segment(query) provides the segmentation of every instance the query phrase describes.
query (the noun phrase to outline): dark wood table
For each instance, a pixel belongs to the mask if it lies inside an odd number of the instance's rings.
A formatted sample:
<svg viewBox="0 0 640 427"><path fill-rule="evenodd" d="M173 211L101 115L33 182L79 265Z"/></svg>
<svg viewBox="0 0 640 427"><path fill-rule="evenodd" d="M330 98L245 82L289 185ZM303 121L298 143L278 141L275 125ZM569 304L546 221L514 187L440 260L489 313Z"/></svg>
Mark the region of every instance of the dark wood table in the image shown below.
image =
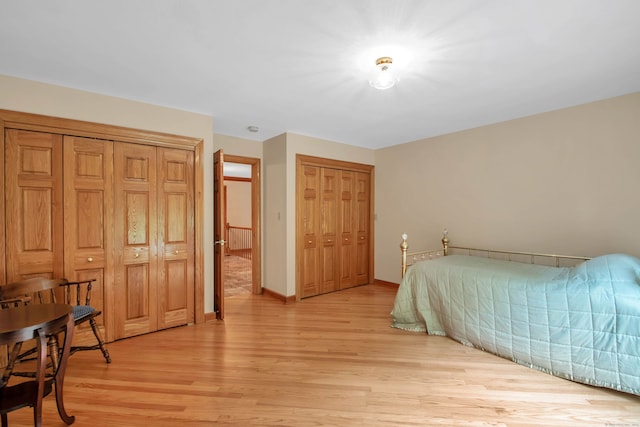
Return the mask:
<svg viewBox="0 0 640 427"><path fill-rule="evenodd" d="M31 380L13 385L6 385L0 389L0 409L3 427L7 422L7 413L23 407L30 406L34 408L34 425L38 427L42 426L42 399L51 392L54 385L58 412L62 420L69 426L75 421L75 417L68 415L64 409L63 396L63 386L65 370L73 336L74 324L71 305L62 304L31 304L26 306L0 310L0 344L11 344L36 339L37 345L37 364L35 380ZM45 373L47 365L47 337L64 331L64 340L57 365L52 377L47 377Z"/></svg>

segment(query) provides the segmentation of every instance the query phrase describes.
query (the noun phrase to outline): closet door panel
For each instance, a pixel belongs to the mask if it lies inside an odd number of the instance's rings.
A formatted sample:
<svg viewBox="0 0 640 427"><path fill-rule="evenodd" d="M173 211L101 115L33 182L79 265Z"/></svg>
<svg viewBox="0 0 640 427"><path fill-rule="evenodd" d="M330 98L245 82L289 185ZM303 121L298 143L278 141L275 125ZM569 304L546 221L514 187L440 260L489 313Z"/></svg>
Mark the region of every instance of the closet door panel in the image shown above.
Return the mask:
<svg viewBox="0 0 640 427"><path fill-rule="evenodd" d="M158 281L159 329L187 324L194 321L194 266L192 261L194 256L194 236L193 153L181 150L158 149L159 168L158 191L158 238L159 266Z"/></svg>
<svg viewBox="0 0 640 427"><path fill-rule="evenodd" d="M156 174L156 147L116 142L114 148L114 179L115 183L114 246L117 257L115 268L114 289L115 339L127 337L157 330L157 219L156 196L157 191Z"/></svg>
<svg viewBox="0 0 640 427"><path fill-rule="evenodd" d="M355 172L342 170L340 173L340 267L340 289L348 288L355 285L355 257L354 220L353 218L355 210L354 190L355 186Z"/></svg>
<svg viewBox="0 0 640 427"><path fill-rule="evenodd" d="M330 292L338 289L338 276L339 272L338 255L339 245L338 238L339 222L338 209L339 187L339 171L334 169L321 168L321 195L322 195L320 224L322 240L321 253L321 274L320 293Z"/></svg>
<svg viewBox="0 0 640 427"><path fill-rule="evenodd" d="M370 211L371 207L370 196L370 184L371 174L358 172L356 175L356 185L355 196L356 200L355 207L355 224L357 244L355 266L355 284L359 285L369 283L369 265L371 260L369 258L370 251L369 247L370 243Z"/></svg>
<svg viewBox="0 0 640 427"><path fill-rule="evenodd" d="M103 335L108 341L113 340L111 328L104 328L112 314L105 304L105 283L111 283L113 268L111 233L113 229L112 199L113 181L113 142L88 138L64 136L64 225L65 233L64 242L65 276L70 280L96 280L92 285L91 298L92 305L104 314L95 318ZM77 329L74 335L75 345L91 345L96 341L87 322Z"/></svg>
<svg viewBox="0 0 640 427"><path fill-rule="evenodd" d="M302 216L301 228L298 238L303 238L301 261L299 268L299 274L301 274L301 298L319 294L320 290L319 284L320 278L320 252L318 244L319 238L318 238L320 219L320 172L319 168L311 166L304 166L298 184L298 199L300 203L298 215Z"/></svg>
<svg viewBox="0 0 640 427"><path fill-rule="evenodd" d="M60 135L38 132L10 129L5 130L5 195L6 217L6 259L7 281L13 281L36 276L63 277L63 226L62 147L62 139Z"/></svg>

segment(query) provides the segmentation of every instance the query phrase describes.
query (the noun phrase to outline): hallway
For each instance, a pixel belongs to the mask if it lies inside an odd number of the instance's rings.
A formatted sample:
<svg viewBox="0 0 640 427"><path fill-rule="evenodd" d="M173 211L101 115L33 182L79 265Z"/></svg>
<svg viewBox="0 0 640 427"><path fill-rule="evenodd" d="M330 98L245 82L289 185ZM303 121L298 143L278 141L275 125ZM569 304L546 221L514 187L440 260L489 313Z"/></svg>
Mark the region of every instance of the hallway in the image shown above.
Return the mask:
<svg viewBox="0 0 640 427"><path fill-rule="evenodd" d="M224 280L224 294L225 298L241 295L251 294L252 290L252 265L251 260L238 256L232 255L228 255L223 257L225 275Z"/></svg>

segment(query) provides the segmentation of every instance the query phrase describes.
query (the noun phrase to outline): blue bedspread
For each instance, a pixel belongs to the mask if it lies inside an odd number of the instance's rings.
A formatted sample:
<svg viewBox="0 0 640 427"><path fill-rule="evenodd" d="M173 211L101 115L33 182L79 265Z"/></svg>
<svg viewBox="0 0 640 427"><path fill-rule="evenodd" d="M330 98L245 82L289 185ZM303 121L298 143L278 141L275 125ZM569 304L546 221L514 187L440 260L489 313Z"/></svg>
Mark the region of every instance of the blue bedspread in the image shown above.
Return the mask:
<svg viewBox="0 0 640 427"><path fill-rule="evenodd" d="M614 254L595 258L575 267L557 268L469 256L454 255L417 263L408 270L399 287L392 313L393 327L437 335L445 335L458 341L566 379L640 395L640 259L626 255Z"/></svg>

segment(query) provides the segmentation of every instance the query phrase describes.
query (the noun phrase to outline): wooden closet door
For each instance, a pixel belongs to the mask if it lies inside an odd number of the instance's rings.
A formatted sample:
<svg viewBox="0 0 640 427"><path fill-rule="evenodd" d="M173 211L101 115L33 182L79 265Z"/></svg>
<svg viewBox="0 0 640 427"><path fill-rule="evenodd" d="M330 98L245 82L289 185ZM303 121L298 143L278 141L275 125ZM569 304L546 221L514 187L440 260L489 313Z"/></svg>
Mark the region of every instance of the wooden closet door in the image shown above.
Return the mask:
<svg viewBox="0 0 640 427"><path fill-rule="evenodd" d="M113 340L112 328L107 327L105 332L105 323L111 318L110 307L106 307L105 284L111 284L113 272L113 255L111 237L113 214L112 198L113 182L113 142L88 138L65 136L63 153L64 157L64 253L65 277L71 280L85 280L96 279L92 285L91 298L92 305L104 314L95 318L104 337L109 341ZM74 345L91 345L96 342L88 322L77 328L74 334Z"/></svg>
<svg viewBox="0 0 640 427"><path fill-rule="evenodd" d="M114 283L115 303L113 309L115 324L115 339L137 335L157 330L157 283L157 262L158 258L157 235L157 216L156 147L116 142L114 148L114 247L116 258Z"/></svg>
<svg viewBox="0 0 640 427"><path fill-rule="evenodd" d="M298 271L300 275L301 291L301 298L317 295L320 291L320 253L319 246L320 202L320 168L312 166L303 165L297 179L298 201L299 215L302 219L299 224L299 228L297 232L298 239L302 239L300 244L301 248Z"/></svg>
<svg viewBox="0 0 640 427"><path fill-rule="evenodd" d="M340 239L339 251L340 279L339 288L342 289L348 288L356 285L355 274L356 249L354 227L355 199L354 195L355 185L355 172L342 170L340 172Z"/></svg>
<svg viewBox="0 0 640 427"><path fill-rule="evenodd" d="M194 215L194 196L193 191L194 165L193 152L173 149L158 149L158 264L159 268L158 277L158 328L161 329L186 324L194 321Z"/></svg>
<svg viewBox="0 0 640 427"><path fill-rule="evenodd" d="M321 182L321 205L320 228L322 238L321 251L321 262L320 293L327 293L338 289L339 277L339 260L338 256L339 240L339 225L338 206L340 182L339 179L340 172L336 169L320 168Z"/></svg>
<svg viewBox="0 0 640 427"><path fill-rule="evenodd" d="M371 241L370 236L370 218L371 200L370 196L371 186L371 173L356 172L355 202L355 227L357 243L355 266L355 285L369 284L370 248Z"/></svg>
<svg viewBox="0 0 640 427"><path fill-rule="evenodd" d="M22 130L6 129L5 134L5 184L6 228L6 280L10 282L24 278L39 276L54 278L63 276L63 209L62 160L62 136L54 134Z"/></svg>

